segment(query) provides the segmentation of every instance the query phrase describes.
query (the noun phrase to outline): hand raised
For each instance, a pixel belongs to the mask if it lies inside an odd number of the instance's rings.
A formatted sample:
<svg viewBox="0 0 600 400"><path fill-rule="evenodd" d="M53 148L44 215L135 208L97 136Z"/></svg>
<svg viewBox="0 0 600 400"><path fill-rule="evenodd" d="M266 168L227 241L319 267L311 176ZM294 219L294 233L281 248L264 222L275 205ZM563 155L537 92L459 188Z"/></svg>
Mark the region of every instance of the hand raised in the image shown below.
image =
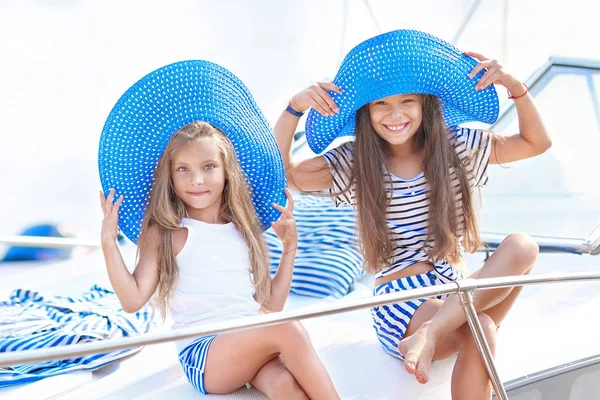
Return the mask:
<svg viewBox="0 0 600 400"><path fill-rule="evenodd" d="M284 189L288 202L287 208L285 208L280 205L273 203L273 207L282 213L281 217L276 221L271 224L274 232L282 242L285 247L292 247L297 246L297 231L295 219L293 215L294 201L288 189Z"/></svg>
<svg viewBox="0 0 600 400"><path fill-rule="evenodd" d="M328 82L319 82L310 86L293 97L290 101L290 105L295 111L303 112L310 108L312 108L324 116L332 116L339 112L339 109L328 92L326 91L328 90L340 93L342 92L340 88L332 83Z"/></svg>
<svg viewBox="0 0 600 400"><path fill-rule="evenodd" d="M477 73L486 68L487 70L484 75L480 78L475 87L476 90L482 90L492 84L498 84L503 86L509 90L511 94L518 95L525 90L522 85L521 82L506 72L500 64L495 60L486 58L486 57L478 53L472 52L464 52L465 55L472 57L479 61L479 62L469 74L469 78L473 78Z"/></svg>
<svg viewBox="0 0 600 400"><path fill-rule="evenodd" d="M101 191L99 192L101 208L103 213L103 218L101 236L102 242L109 241L116 241L119 229L118 226L118 214L119 208L124 198L120 196L117 201L113 204L115 190L113 187L106 198L105 194Z"/></svg>

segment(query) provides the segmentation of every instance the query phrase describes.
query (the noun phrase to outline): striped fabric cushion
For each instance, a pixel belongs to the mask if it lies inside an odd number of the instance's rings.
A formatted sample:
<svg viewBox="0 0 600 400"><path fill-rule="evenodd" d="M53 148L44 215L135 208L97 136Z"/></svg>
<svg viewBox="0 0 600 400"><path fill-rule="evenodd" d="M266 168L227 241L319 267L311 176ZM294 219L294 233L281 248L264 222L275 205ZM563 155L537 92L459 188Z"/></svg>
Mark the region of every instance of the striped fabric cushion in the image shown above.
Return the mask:
<svg viewBox="0 0 600 400"><path fill-rule="evenodd" d="M290 291L299 295L318 297L332 296L338 298L347 294L352 284L363 275L363 259L356 238L354 209L349 206L335 207L330 197L318 197L297 193L293 194L295 202L294 213L298 229L299 245L295 261L292 284ZM275 273L280 261L282 250L282 244L270 228L265 235L271 258L271 274Z"/></svg>
<svg viewBox="0 0 600 400"><path fill-rule="evenodd" d="M94 285L89 291L74 297L52 296L44 296L37 292L19 289L13 291L8 301L0 302L0 352L28 350L60 346L133 336L148 332L154 325L154 313L151 307L147 305L135 314L124 313L115 293ZM48 361L8 367L0 367L0 387L29 382L79 369L94 370L140 350L139 347L102 354L96 354L60 361Z"/></svg>

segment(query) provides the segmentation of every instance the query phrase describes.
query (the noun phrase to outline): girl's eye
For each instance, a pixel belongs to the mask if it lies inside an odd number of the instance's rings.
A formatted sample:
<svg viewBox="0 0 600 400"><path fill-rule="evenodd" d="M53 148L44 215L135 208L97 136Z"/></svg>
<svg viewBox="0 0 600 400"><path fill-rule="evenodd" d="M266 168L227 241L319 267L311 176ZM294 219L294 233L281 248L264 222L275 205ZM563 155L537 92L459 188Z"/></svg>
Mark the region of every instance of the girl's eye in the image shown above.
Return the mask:
<svg viewBox="0 0 600 400"><path fill-rule="evenodd" d="M409 103L414 101L414 99L406 99L402 102L405 103Z"/></svg>
<svg viewBox="0 0 600 400"><path fill-rule="evenodd" d="M181 166L177 168L177 171L180 172L184 172L188 171L188 168L183 166Z"/></svg>
<svg viewBox="0 0 600 400"><path fill-rule="evenodd" d="M213 164L206 164L204 168L208 170L211 170L215 168L215 165Z"/></svg>
<svg viewBox="0 0 600 400"><path fill-rule="evenodd" d="M386 105L386 102L384 101L377 101L376 100L375 105Z"/></svg>

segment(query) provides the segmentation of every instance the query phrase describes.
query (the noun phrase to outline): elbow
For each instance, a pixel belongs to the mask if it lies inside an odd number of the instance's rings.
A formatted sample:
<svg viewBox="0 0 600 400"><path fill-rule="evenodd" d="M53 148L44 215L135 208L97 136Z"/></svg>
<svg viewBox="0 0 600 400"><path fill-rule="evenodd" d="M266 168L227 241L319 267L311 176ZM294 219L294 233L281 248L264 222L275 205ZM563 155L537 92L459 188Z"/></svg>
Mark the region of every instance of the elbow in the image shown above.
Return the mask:
<svg viewBox="0 0 600 400"><path fill-rule="evenodd" d="M266 313L275 313L283 311L283 306L278 306L274 307L268 308L268 312Z"/></svg>
<svg viewBox="0 0 600 400"><path fill-rule="evenodd" d="M129 314L133 314L139 311L141 307L123 307L123 311Z"/></svg>
<svg viewBox="0 0 600 400"><path fill-rule="evenodd" d="M544 153L552 147L552 141L550 137L546 134L534 141L529 142L529 157L535 157L540 155Z"/></svg>
<svg viewBox="0 0 600 400"><path fill-rule="evenodd" d="M290 165L285 169L286 178L287 182L287 187L292 190L298 190L298 188L295 182L293 171L294 166Z"/></svg>
<svg viewBox="0 0 600 400"><path fill-rule="evenodd" d="M538 155L544 153L552 147L552 141L550 137L547 137L545 141L540 144L539 151Z"/></svg>
<svg viewBox="0 0 600 400"><path fill-rule="evenodd" d="M143 306L144 305L125 303L121 303L122 309L127 313L132 314L138 312Z"/></svg>

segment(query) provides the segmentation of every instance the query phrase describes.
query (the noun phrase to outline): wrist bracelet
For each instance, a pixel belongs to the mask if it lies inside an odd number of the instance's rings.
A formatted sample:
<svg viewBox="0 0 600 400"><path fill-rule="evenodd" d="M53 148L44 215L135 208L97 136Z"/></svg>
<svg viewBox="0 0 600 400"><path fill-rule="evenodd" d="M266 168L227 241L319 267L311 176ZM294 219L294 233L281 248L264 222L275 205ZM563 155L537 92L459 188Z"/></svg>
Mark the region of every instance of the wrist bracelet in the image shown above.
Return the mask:
<svg viewBox="0 0 600 400"><path fill-rule="evenodd" d="M288 104L288 105L285 111L286 111L293 115L297 117L302 117L304 114L304 112L301 112L297 111L291 107L292 106Z"/></svg>
<svg viewBox="0 0 600 400"><path fill-rule="evenodd" d="M284 255L292 252L297 250L298 249L298 245L295 245L297 246L292 249L288 250L284 252L282 252L282 255Z"/></svg>
<svg viewBox="0 0 600 400"><path fill-rule="evenodd" d="M524 83L521 84L526 87L524 88L526 89L524 93L518 96L513 96L507 88L507 90L508 96L509 94L508 99L516 99L520 98L524 96L528 93L528 86Z"/></svg>

